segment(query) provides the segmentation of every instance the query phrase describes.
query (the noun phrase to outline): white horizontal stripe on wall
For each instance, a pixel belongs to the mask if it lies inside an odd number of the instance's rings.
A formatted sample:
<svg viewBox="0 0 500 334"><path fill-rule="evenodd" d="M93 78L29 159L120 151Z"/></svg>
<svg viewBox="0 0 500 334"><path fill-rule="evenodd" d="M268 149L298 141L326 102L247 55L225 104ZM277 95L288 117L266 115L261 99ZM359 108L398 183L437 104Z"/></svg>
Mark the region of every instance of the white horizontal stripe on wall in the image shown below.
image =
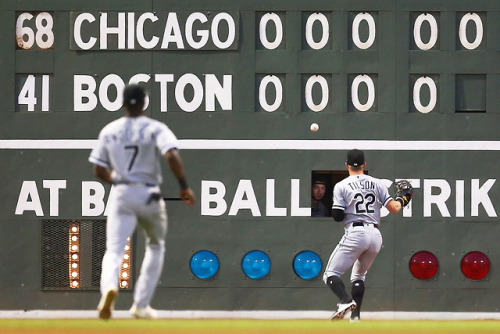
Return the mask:
<svg viewBox="0 0 500 334"><path fill-rule="evenodd" d="M348 150L354 148L365 150L402 151L500 151L500 141L406 141L384 140L231 140L209 139L183 139L178 141L181 149L190 150L323 150L327 151L344 150ZM96 143L95 139L91 140L87 139L71 140L52 139L54 140L0 140L0 149L92 149Z"/></svg>

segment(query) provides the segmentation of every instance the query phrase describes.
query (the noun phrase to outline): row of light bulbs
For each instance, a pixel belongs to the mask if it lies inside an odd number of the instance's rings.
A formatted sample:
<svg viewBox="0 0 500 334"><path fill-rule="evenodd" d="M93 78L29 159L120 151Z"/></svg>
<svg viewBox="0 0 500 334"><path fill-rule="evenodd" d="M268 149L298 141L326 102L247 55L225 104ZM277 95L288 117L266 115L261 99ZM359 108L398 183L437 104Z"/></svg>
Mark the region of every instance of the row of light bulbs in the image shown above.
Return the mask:
<svg viewBox="0 0 500 334"><path fill-rule="evenodd" d="M80 272L79 268L80 268L79 262L80 258L79 249L79 235L80 237L79 228L77 225L70 225L69 234L69 253L70 255L69 260L70 288L76 289L80 287Z"/></svg>

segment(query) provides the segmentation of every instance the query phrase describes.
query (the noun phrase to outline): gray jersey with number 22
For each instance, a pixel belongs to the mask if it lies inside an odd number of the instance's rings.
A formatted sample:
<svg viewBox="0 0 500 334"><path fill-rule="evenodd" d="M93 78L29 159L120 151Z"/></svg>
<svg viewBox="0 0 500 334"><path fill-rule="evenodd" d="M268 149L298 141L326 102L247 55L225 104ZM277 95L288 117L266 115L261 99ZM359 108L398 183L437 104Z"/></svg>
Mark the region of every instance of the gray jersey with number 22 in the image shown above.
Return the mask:
<svg viewBox="0 0 500 334"><path fill-rule="evenodd" d="M380 223L380 212L381 206L385 206L392 198L389 194L386 186L378 179L365 174L360 175L353 175L348 177L335 185L333 197L332 209L339 209L344 211L344 224L348 224L354 222L360 222L378 224Z"/></svg>

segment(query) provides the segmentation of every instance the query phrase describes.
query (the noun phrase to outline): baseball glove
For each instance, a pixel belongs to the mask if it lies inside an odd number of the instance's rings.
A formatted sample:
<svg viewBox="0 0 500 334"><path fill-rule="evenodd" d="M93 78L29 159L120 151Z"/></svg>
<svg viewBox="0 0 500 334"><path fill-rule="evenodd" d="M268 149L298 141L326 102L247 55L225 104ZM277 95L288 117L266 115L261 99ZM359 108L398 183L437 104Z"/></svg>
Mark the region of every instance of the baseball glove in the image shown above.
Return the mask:
<svg viewBox="0 0 500 334"><path fill-rule="evenodd" d="M395 181L394 187L395 195L395 199L401 203L402 207L404 207L408 205L413 196L413 188L409 181L405 180L401 180L396 182Z"/></svg>

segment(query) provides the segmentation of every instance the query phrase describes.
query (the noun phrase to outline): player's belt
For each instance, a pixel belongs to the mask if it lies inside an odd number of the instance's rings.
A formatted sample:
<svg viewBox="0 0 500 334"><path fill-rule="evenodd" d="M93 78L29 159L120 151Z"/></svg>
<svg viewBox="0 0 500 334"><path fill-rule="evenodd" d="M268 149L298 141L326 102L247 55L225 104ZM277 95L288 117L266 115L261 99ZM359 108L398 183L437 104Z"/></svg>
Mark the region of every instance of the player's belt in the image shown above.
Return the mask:
<svg viewBox="0 0 500 334"><path fill-rule="evenodd" d="M372 225L376 228L378 229L379 228L377 224L369 223L358 222L355 222L351 225L354 227L364 226L365 224L368 225Z"/></svg>

